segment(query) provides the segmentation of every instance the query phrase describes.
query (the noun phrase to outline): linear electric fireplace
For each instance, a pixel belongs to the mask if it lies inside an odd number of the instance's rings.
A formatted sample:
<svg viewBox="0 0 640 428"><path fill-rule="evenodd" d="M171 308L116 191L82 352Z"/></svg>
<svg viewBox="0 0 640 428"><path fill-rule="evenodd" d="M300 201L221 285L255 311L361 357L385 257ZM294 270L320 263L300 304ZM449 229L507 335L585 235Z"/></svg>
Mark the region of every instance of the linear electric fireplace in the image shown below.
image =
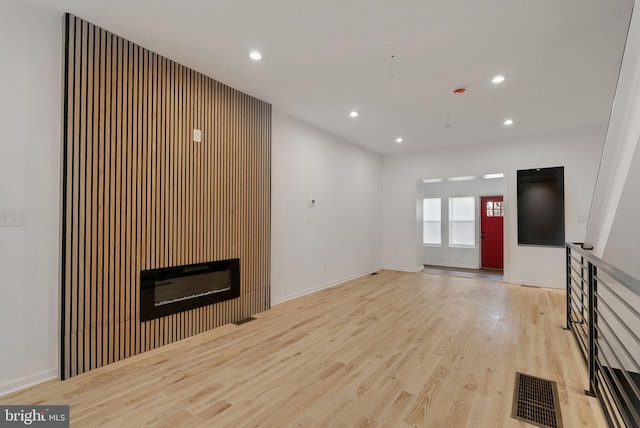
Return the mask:
<svg viewBox="0 0 640 428"><path fill-rule="evenodd" d="M239 297L240 293L240 279L239 258L203 263L141 271L140 317L141 321L145 321L203 306Z"/></svg>

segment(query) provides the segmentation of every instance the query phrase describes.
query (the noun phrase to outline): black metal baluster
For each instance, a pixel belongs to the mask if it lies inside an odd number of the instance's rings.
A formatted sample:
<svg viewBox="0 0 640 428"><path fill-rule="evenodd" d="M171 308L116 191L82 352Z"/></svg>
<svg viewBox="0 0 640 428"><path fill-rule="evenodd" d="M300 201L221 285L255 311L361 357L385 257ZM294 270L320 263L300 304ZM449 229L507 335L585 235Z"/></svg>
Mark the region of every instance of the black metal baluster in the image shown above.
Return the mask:
<svg viewBox="0 0 640 428"><path fill-rule="evenodd" d="M589 390L585 390L585 394L591 396L596 396L597 383L596 370L596 364L597 351L595 345L596 325L596 312L595 314L596 299L595 294L597 290L595 277L596 273L596 267L589 261L588 268L589 307L589 386Z"/></svg>
<svg viewBox="0 0 640 428"><path fill-rule="evenodd" d="M566 246L566 308L566 326L565 330L570 330L571 326L571 273L571 250L569 246Z"/></svg>

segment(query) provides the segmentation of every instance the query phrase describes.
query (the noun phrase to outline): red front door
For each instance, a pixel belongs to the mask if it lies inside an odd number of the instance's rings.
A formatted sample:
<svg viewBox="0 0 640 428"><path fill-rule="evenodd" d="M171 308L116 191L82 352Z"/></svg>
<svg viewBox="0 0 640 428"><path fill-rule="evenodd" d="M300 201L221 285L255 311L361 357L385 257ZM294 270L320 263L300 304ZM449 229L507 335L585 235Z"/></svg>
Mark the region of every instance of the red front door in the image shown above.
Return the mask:
<svg viewBox="0 0 640 428"><path fill-rule="evenodd" d="M503 226L504 208L502 196L493 196L489 197L481 197L481 266L485 268L503 268Z"/></svg>

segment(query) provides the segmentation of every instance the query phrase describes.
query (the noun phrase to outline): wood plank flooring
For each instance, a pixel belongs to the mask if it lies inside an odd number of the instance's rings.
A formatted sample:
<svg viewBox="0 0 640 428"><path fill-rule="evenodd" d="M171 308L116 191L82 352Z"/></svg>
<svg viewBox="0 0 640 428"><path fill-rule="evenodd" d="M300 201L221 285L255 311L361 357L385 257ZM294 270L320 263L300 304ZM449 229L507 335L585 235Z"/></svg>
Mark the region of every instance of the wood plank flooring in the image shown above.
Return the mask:
<svg viewBox="0 0 640 428"><path fill-rule="evenodd" d="M477 278L490 279L496 281L503 281L503 270L499 269L487 269L489 268L472 269L452 267L448 267L429 265L424 265L423 273L457 276L469 278Z"/></svg>
<svg viewBox="0 0 640 428"><path fill-rule="evenodd" d="M281 304L242 325L227 325L95 370L66 381L50 381L0 399L1 404L71 404L71 426L263 427L530 427L510 417L515 371L557 381L564 423L568 427L606 427L597 399L585 397L586 371L570 332L564 331L564 291L503 284L495 281L418 273L382 271L376 276L368 276Z"/></svg>

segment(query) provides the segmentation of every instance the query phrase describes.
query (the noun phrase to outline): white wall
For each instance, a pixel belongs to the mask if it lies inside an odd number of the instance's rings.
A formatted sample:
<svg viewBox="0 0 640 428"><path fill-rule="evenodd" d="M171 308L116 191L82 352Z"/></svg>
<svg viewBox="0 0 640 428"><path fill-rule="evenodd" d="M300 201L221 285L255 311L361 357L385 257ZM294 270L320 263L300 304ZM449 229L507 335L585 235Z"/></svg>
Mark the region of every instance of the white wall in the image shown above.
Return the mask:
<svg viewBox="0 0 640 428"><path fill-rule="evenodd" d="M640 217L640 147L636 147L635 153L631 157L630 168L620 196L616 211L609 232L602 256L604 260L637 279L640 279L640 229L639 225Z"/></svg>
<svg viewBox="0 0 640 428"><path fill-rule="evenodd" d="M489 173L505 172L505 192L504 196L507 224L505 230L505 280L513 283L564 288L564 249L558 248L517 246L517 233L516 170L560 166L565 166L565 201L566 241L580 241L584 240L586 220L594 187L596 173L604 139L604 125L599 127L517 138L474 145L456 146L385 156L383 166L383 268L414 271L422 266L421 255L416 247L417 221L415 209L416 193L416 182L422 178L473 175L477 176Z"/></svg>
<svg viewBox="0 0 640 428"><path fill-rule="evenodd" d="M480 267L480 196L501 196L504 192L504 180L500 178L488 179L479 178L474 180L464 181L444 181L437 183L419 183L419 198L441 197L442 207L442 245L438 246L428 245L423 245L423 264L476 269ZM474 196L476 200L476 244L473 248L453 247L448 245L448 215L449 211L448 198L452 196ZM418 236L423 237L422 222L418 220ZM445 179L449 177L424 177L428 178L440 178Z"/></svg>
<svg viewBox="0 0 640 428"><path fill-rule="evenodd" d="M640 136L640 14L635 10L632 16L628 33L612 110L599 170L585 240L585 244L593 247L593 251L596 256L602 257L609 238L609 234L621 199L622 193L631 165L632 157ZM631 231L639 230L632 224L627 224Z"/></svg>
<svg viewBox="0 0 640 428"><path fill-rule="evenodd" d="M275 108L273 112L272 135L272 268L271 284L272 303L278 303L379 269L381 265L381 209L382 161L381 156L341 140L334 136L300 121ZM311 206L310 198L316 198L315 206Z"/></svg>
<svg viewBox="0 0 640 428"><path fill-rule="evenodd" d="M23 223L21 227L0 227L0 378L0 394L34 383L57 376L58 371L59 305L59 288L60 156L62 25L60 18L14 0L0 1L0 130L0 208L23 209Z"/></svg>
<svg viewBox="0 0 640 428"><path fill-rule="evenodd" d="M586 243L594 246L594 254L640 280L640 229L637 224L640 217L640 146L638 142L640 138L640 72L640 14L634 13L631 23L616 95L616 101L607 135L589 222Z"/></svg>

